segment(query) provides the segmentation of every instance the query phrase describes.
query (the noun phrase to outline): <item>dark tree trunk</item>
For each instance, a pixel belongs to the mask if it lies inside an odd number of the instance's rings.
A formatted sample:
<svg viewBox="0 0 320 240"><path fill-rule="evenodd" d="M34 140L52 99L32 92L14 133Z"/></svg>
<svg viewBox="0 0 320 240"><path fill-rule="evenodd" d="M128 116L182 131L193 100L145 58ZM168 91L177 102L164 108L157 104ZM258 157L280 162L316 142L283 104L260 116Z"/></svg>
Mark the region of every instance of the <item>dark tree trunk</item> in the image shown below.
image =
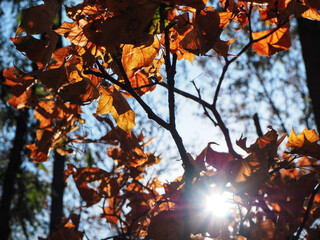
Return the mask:
<svg viewBox="0 0 320 240"><path fill-rule="evenodd" d="M302 50L303 57L305 65L307 82L309 93L312 103L315 120L318 132L320 131L320 22L316 21L309 20L304 18L298 18L298 26L299 34Z"/></svg>
<svg viewBox="0 0 320 240"><path fill-rule="evenodd" d="M65 157L60 155L55 150L54 153L53 174L51 199L52 199L51 205L50 226L50 233L54 232L56 230L56 226L61 222L63 215L63 197L65 184L64 181L64 175Z"/></svg>
<svg viewBox="0 0 320 240"><path fill-rule="evenodd" d="M4 178L4 182L2 192L2 196L0 208L0 235L1 239L8 239L10 235L11 231L10 226L11 214L10 209L11 211L11 206L12 200L14 193L14 184L15 186L17 172L18 172L22 163L22 152L25 145L25 138L27 131L27 124L28 114L27 110L25 111L19 111L17 117L15 117L16 121L16 128L15 135L12 148L10 152L8 166L6 170Z"/></svg>
<svg viewBox="0 0 320 240"><path fill-rule="evenodd" d="M60 224L63 217L63 198L65 185L64 180L64 174L65 160L66 162L65 156L61 156L60 153L59 155L55 149L54 151L53 175L52 184L51 203L50 226L50 234L51 234L55 231L58 224ZM60 35L59 38L56 48L57 49L62 47L62 39ZM61 25L62 12L62 8L60 7L58 14L59 14L59 24L57 25ZM59 5L60 4L64 1L58 0ZM55 29L58 26L54 26Z"/></svg>

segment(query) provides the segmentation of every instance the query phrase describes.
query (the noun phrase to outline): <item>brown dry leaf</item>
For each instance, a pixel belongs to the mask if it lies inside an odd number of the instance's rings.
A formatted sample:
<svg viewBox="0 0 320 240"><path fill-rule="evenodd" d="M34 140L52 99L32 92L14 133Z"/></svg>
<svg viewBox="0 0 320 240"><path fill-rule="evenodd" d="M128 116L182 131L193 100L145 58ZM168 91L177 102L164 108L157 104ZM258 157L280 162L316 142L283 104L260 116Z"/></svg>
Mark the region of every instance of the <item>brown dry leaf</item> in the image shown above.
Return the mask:
<svg viewBox="0 0 320 240"><path fill-rule="evenodd" d="M249 239L256 239L267 240L271 240L275 239L274 237L276 228L275 227L275 226L271 219L267 219L263 221L257 223L253 226L251 234Z"/></svg>
<svg viewBox="0 0 320 240"><path fill-rule="evenodd" d="M45 67L49 62L51 59L53 51L54 52L58 39L58 35L53 32L54 31L51 31L47 32L45 36L46 36L45 40L39 40L30 35L24 36L23 37L11 38L11 40L15 45L18 51L22 52L23 53L24 52L27 57L32 61L36 62L36 63L40 69Z"/></svg>
<svg viewBox="0 0 320 240"><path fill-rule="evenodd" d="M213 48L215 44L221 33L220 24L220 20L219 13L215 11L202 10L200 13L197 13L194 22L194 27L191 31L187 33L185 37L180 43L183 49L188 51L197 55L204 54L212 48Z"/></svg>
<svg viewBox="0 0 320 240"><path fill-rule="evenodd" d="M99 92L95 85L87 78L83 78L82 80L72 84L63 87L59 94L61 98L68 102L81 105L93 100L97 99L99 96Z"/></svg>
<svg viewBox="0 0 320 240"><path fill-rule="evenodd" d="M63 85L68 83L68 79L65 66L63 65L60 66L60 67L52 69L49 69L38 74L35 76L47 87L45 88L51 89L54 91L56 91Z"/></svg>
<svg viewBox="0 0 320 240"><path fill-rule="evenodd" d="M185 6L187 6L200 10L204 8L205 8L206 4L209 1L207 0L173 0L174 4Z"/></svg>
<svg viewBox="0 0 320 240"><path fill-rule="evenodd" d="M28 33L29 34L41 34L50 31L53 24L54 19L59 6L58 1L54 0L46 0L44 4L36 6L23 10L21 23L17 30L17 34L19 34L24 31Z"/></svg>
<svg viewBox="0 0 320 240"><path fill-rule="evenodd" d="M115 86L112 86L108 89L104 89L104 87L100 87L101 96L99 101L97 110L96 114L106 114L110 112L113 117L120 128L130 134L132 129L135 125L135 114L131 109L129 105L126 100L118 90L113 87Z"/></svg>
<svg viewBox="0 0 320 240"><path fill-rule="evenodd" d="M230 153L222 152L218 152L213 150L210 145L212 144L210 142L208 145L201 153L196 159L196 161L201 168L201 170L206 170L206 168L204 166L204 161L215 168L219 171L223 169L224 165L228 162L234 159L234 158Z"/></svg>
<svg viewBox="0 0 320 240"><path fill-rule="evenodd" d="M199 13L197 13L194 22L193 29L189 32L186 35L180 42L181 47L186 50L197 55L204 54L214 47L219 39L221 33L224 28L229 24L229 20L232 14L228 12L219 13L211 9L206 9L208 10L203 10Z"/></svg>
<svg viewBox="0 0 320 240"><path fill-rule="evenodd" d="M36 134L37 144L35 144L27 145L27 148L31 150L30 158L35 160L33 161L37 163L47 161L47 159L49 152L56 137L57 137L55 132L48 130L42 130L38 129L37 131L36 129Z"/></svg>
<svg viewBox="0 0 320 240"><path fill-rule="evenodd" d="M306 4L313 8L314 8L318 10L320 10L320 1L316 0L305 0Z"/></svg>
<svg viewBox="0 0 320 240"><path fill-rule="evenodd" d="M252 44L252 48L259 54L265 56L270 56L276 53L286 50L290 49L291 45L291 41L289 28L289 24L286 24L286 25L276 30L271 29L263 32L260 32L252 33L253 40L256 40L262 38L264 38ZM263 37L266 36L268 37Z"/></svg>
<svg viewBox="0 0 320 240"><path fill-rule="evenodd" d="M235 40L236 42L237 36L236 38L228 40L229 41L223 41L219 39L217 41L213 49L214 49L216 53L218 53L219 56L227 57L231 54L228 53L230 44L232 44Z"/></svg>
<svg viewBox="0 0 320 240"><path fill-rule="evenodd" d="M241 147L250 154L244 159L235 161L231 161L226 167L226 171L233 175L233 184L237 192L254 192L258 190L268 179L269 168L271 167L274 162L274 159L277 155L277 149L281 142L282 142L286 135L284 135L278 139L278 135L274 129L272 129L263 136L257 139L257 141L248 148L246 146L246 138L241 139L236 143Z"/></svg>
<svg viewBox="0 0 320 240"><path fill-rule="evenodd" d="M320 145L317 143L319 139L319 137L315 130L309 130L305 128L302 133L301 133L297 135L294 131L293 128L289 136L289 138L286 146L291 149L292 152L317 158L318 160L320 157Z"/></svg>
<svg viewBox="0 0 320 240"><path fill-rule="evenodd" d="M163 211L151 218L151 222L149 226L147 239L160 240L172 240L183 239L183 216L181 212L182 211Z"/></svg>
<svg viewBox="0 0 320 240"><path fill-rule="evenodd" d="M106 206L108 207L104 207L104 215L105 213L104 217L108 220L106 221L114 225L118 225L117 224L119 220L120 215L120 211L119 211L116 213L113 207L112 207ZM119 217L117 217L118 215Z"/></svg>
<svg viewBox="0 0 320 240"><path fill-rule="evenodd" d="M65 46L67 47L60 48L54 51L52 57L55 61L55 65L54 63L55 68L56 68L60 67L64 62L65 64L65 58L66 60L67 56L71 55L73 48L73 46ZM51 67L53 64L50 65L50 66Z"/></svg>
<svg viewBox="0 0 320 240"><path fill-rule="evenodd" d="M91 42L99 46L104 46L108 52L112 54L115 53L116 48L123 44L136 44L141 45L150 43L150 38L152 41L153 36L147 33L146 30L149 26L149 24L152 20L154 14L160 3L160 0L153 0L151 1L146 1L130 2L121 2L122 6L109 2L104 3L107 5L111 5L111 9L117 12L115 15L110 15L107 19L102 22L100 20L92 23L85 30L85 32ZM122 8L126 6L128 3L128 7L118 13L118 8ZM101 29L103 31L97 31L97 29Z"/></svg>
<svg viewBox="0 0 320 240"><path fill-rule="evenodd" d="M102 196L99 187L98 189L94 189L89 187L88 184L96 181L100 182L107 181L110 176L110 173L98 168L76 168L76 171L72 173L75 182L78 190L83 200L86 201L88 207L99 202Z"/></svg>

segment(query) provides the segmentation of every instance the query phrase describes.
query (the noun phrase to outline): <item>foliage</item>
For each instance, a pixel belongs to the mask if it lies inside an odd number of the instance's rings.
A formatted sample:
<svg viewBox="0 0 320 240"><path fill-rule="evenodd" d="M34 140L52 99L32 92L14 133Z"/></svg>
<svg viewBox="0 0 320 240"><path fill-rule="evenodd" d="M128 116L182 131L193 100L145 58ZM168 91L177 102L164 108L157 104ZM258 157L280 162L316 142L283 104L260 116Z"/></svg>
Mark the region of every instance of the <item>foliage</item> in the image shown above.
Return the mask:
<svg viewBox="0 0 320 240"><path fill-rule="evenodd" d="M27 146L31 151L30 157L36 162L44 162L52 148L57 148L61 155L71 154L76 143L108 143L108 155L113 161L113 167L109 172L99 168L85 168L69 164L65 174L66 178L73 178L82 200L86 203L84 209L102 202L101 216L117 230L112 239L202 239L206 236L219 239L247 238L252 239L298 239L305 228L307 238L312 239L319 233L313 224L319 216L318 181L319 138L315 131L305 130L301 135L290 134L286 152L279 154L279 146L286 136L279 137L276 131L272 128L247 148L246 139L242 137L235 143L245 151L244 157L235 151L226 126L217 109L217 102L221 86L229 67L241 55L251 47L258 55L269 56L289 49L291 45L289 28L292 15L319 20L319 6L313 1L271 0L220 1L223 11L217 11L204 0L185 0L113 1L87 0L75 6L66 7L66 13L73 22L65 22L55 31L51 28L59 5L56 0L48 0L43 4L24 10L15 38L11 39L18 51L23 52L26 57L37 64L38 69L27 73L15 67L4 70L5 84L11 87L12 96L7 102L18 109L31 108L35 111L34 116L39 122L35 142ZM171 133L182 160L184 175L169 183L161 183L157 176L147 179L148 167L160 162L160 157L145 150L147 144L142 133L137 136L134 132L135 114L126 99L133 97L141 106L150 118ZM210 144L195 158L188 154L176 127L175 118L175 94L181 95L198 103L212 122L222 130L229 152L218 152L213 150ZM202 99L200 89L195 85L198 95L193 95L175 88L176 61L185 60L192 62L196 56L206 55L212 49L225 61L212 102L208 103ZM235 208L228 218L221 220L204 211L202 202L208 192L220 192L231 191ZM95 115L96 121L110 125L110 130L101 139L90 139L85 135L79 135L77 129L86 122L81 117L83 106L95 101L99 101ZM169 121L162 119L143 99L143 95L151 92L159 85L167 88ZM81 239L84 234L79 227L80 216L73 214L47 239ZM238 31L249 31L249 40L236 55L229 54L230 44L237 43L237 39L221 40L221 33L231 25ZM270 28L260 32L254 32L252 16L253 11L259 11L261 21ZM59 33L73 44L66 47L55 50ZM33 90L36 85L42 87L41 93ZM36 34L42 34L44 38L38 39ZM166 72L166 77L161 72L162 67ZM109 119L109 112L114 120Z"/></svg>

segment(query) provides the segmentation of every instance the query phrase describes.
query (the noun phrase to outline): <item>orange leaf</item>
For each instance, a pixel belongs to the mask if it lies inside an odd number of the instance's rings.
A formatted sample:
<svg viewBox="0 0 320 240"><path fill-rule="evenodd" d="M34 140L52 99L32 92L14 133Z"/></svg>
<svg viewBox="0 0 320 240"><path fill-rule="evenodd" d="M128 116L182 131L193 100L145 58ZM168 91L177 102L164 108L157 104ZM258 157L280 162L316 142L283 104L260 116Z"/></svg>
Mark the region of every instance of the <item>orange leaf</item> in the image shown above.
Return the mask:
<svg viewBox="0 0 320 240"><path fill-rule="evenodd" d="M320 14L319 14L317 9L312 7L307 6L309 5L300 4L296 4L295 11L295 13L297 17L301 17L308 18L308 19L315 20L319 21L320 19Z"/></svg>
<svg viewBox="0 0 320 240"><path fill-rule="evenodd" d="M197 55L204 54L212 48L213 48L222 31L220 28L220 17L218 12L209 10L203 10L196 15L194 22L194 27L191 31L187 33L183 40L180 43L183 49L188 51Z"/></svg>
<svg viewBox="0 0 320 240"><path fill-rule="evenodd" d="M88 41L88 40L87 36L83 33L83 28L89 23L83 19L82 19L78 22L71 22L73 23L63 22L63 23L60 27L54 31L63 36L67 39L72 43L79 46L83 47L87 45Z"/></svg>
<svg viewBox="0 0 320 240"><path fill-rule="evenodd" d="M291 45L291 42L289 28L288 23L287 25L276 30L271 29L263 32L252 33L252 36L254 40L262 39L252 44L252 48L259 54L265 56L270 56L281 51L290 49Z"/></svg>
<svg viewBox="0 0 320 240"><path fill-rule="evenodd" d="M28 90L24 92L18 97L14 96L9 99L8 102L10 105L18 109L21 109L25 107L32 107L36 104L33 103L36 103L36 100L32 101L34 99L32 95L31 94L31 89L28 89Z"/></svg>

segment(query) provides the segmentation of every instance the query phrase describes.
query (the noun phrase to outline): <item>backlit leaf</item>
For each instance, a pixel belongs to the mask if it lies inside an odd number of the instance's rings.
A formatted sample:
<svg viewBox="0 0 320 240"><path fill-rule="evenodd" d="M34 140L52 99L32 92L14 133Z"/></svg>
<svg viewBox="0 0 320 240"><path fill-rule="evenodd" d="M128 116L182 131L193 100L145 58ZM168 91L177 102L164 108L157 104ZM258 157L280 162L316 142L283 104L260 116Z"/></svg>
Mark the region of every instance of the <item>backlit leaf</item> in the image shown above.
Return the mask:
<svg viewBox="0 0 320 240"><path fill-rule="evenodd" d="M288 23L287 25L279 28L280 29L274 30L269 30L262 32L251 33L254 40L262 39L258 41L253 43L252 46L253 50L254 50L261 55L266 56L270 56L276 53L286 50L290 49L291 45L291 41Z"/></svg>
<svg viewBox="0 0 320 240"><path fill-rule="evenodd" d="M292 129L291 133L290 133L288 141L286 146L292 149L291 150L291 151L299 154L310 156L317 158L320 158L320 145L317 143L319 139L319 137L315 130L312 130L304 129L303 132L297 135L293 129Z"/></svg>
<svg viewBox="0 0 320 240"><path fill-rule="evenodd" d="M101 96L99 101L97 110L96 114L106 114L110 112L119 127L125 131L130 134L132 129L135 125L135 115L134 111L132 111L129 105L126 100L119 91L112 86L108 89L103 89L103 87L100 87Z"/></svg>

